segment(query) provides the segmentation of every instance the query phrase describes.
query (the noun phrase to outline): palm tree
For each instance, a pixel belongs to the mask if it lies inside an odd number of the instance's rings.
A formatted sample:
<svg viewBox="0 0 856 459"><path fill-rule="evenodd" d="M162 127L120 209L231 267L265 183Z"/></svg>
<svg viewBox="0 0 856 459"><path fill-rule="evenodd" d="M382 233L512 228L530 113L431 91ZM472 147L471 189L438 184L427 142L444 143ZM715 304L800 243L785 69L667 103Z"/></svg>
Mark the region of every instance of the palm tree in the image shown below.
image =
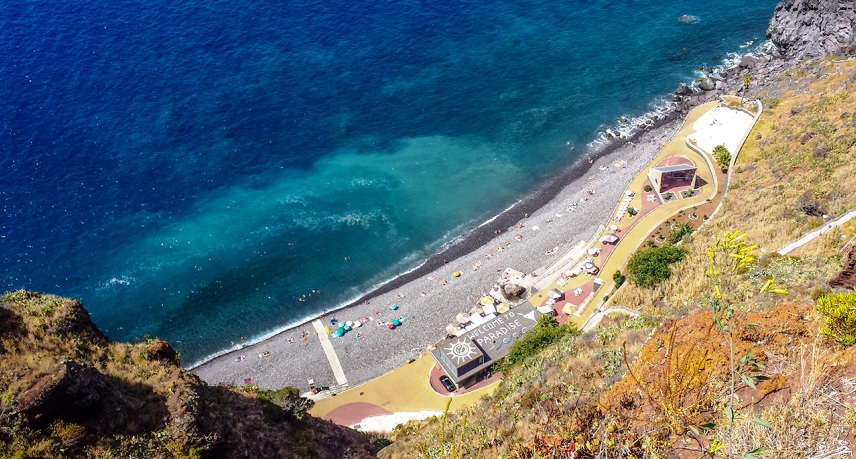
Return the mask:
<svg viewBox="0 0 856 459"><path fill-rule="evenodd" d="M743 102L745 102L747 98L748 89L751 82L752 78L751 74L747 73L742 76L743 93L742 96Z"/></svg>

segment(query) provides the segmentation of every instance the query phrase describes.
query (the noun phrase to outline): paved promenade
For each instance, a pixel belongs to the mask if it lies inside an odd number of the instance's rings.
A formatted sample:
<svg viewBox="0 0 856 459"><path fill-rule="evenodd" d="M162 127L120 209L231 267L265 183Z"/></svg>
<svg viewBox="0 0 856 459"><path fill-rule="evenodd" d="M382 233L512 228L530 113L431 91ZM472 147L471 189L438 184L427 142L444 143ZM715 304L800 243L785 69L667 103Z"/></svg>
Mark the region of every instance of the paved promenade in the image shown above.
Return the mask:
<svg viewBox="0 0 856 459"><path fill-rule="evenodd" d="M338 385L343 385L348 383L341 364L335 351L330 341L329 336L320 320L316 320L311 323L318 335L320 343L328 360Z"/></svg>

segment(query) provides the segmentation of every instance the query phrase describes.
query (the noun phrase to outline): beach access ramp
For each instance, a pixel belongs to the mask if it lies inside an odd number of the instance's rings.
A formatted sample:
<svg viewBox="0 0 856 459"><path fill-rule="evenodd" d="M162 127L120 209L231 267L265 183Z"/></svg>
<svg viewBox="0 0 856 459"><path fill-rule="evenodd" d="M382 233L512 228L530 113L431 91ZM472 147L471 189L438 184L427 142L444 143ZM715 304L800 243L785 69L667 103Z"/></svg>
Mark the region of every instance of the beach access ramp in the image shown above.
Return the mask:
<svg viewBox="0 0 856 459"><path fill-rule="evenodd" d="M347 384L348 382L338 357L330 341L329 335L325 329L323 324L319 318L311 323L318 334L319 340L327 358L336 379L337 384L342 385Z"/></svg>

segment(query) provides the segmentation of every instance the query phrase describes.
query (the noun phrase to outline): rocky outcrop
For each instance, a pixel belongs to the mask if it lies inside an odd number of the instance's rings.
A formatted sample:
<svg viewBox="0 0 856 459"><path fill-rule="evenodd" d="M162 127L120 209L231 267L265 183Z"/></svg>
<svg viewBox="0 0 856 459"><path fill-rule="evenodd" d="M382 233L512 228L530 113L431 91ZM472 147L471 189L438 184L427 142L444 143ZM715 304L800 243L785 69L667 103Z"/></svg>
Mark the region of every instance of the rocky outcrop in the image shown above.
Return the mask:
<svg viewBox="0 0 856 459"><path fill-rule="evenodd" d="M678 96L688 96L692 94L692 89L686 85L684 84L680 84L678 88L674 91L674 94Z"/></svg>
<svg viewBox="0 0 856 459"><path fill-rule="evenodd" d="M776 46L780 54L787 58L797 58L818 57L834 55L852 55L856 45L856 7L852 0L783 0L777 6L766 34Z"/></svg>
<svg viewBox="0 0 856 459"><path fill-rule="evenodd" d="M108 385L100 373L92 368L82 366L69 358L52 367L47 373L36 380L24 391L17 398L20 412L38 424L50 422L58 418L73 415L79 416L83 412L90 411L98 405L104 393L108 391Z"/></svg>
<svg viewBox="0 0 856 459"><path fill-rule="evenodd" d="M208 457L225 458L270 457L293 458L311 457L337 459L342 457L361 458L373 457L376 452L368 437L356 431L312 417L305 412L312 405L293 390L296 401L287 404L252 386L234 387L209 386L192 373L178 366L179 354L165 341L153 339L134 344L109 342L78 301L26 291L18 291L0 296L0 457ZM17 431L12 444L6 433Z"/></svg>
<svg viewBox="0 0 856 459"><path fill-rule="evenodd" d="M829 285L834 288L849 289L856 287L856 247L852 247L848 253L848 257L842 270L834 277L829 281Z"/></svg>
<svg viewBox="0 0 856 459"><path fill-rule="evenodd" d="M61 313L57 318L54 327L53 332L60 336L67 337L75 336L82 338L91 343L95 343L103 345L108 342L108 338L92 321L88 313L79 301L75 300L65 300L59 309Z"/></svg>
<svg viewBox="0 0 856 459"><path fill-rule="evenodd" d="M146 349L147 355L150 360L158 360L166 362L175 362L177 356L177 352L171 346L168 342L158 339L154 339L147 343Z"/></svg>
<svg viewBox="0 0 856 459"><path fill-rule="evenodd" d="M705 91L710 91L715 89L715 84L714 80L709 77L705 77L699 84L699 88Z"/></svg>

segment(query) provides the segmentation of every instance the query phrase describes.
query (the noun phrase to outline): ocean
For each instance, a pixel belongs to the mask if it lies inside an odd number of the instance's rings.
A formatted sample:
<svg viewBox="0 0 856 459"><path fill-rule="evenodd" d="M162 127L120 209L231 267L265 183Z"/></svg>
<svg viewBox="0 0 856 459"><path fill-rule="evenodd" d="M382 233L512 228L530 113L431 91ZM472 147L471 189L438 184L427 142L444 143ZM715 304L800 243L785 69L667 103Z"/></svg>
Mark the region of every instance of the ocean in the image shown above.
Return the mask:
<svg viewBox="0 0 856 459"><path fill-rule="evenodd" d="M0 5L0 251L0 288L9 291L23 288L81 299L97 325L116 341L158 336L174 343L187 365L210 358L241 337L251 341L345 304L418 265L444 246L514 203L565 168L604 148L603 131L642 124L665 109L678 82L693 83L699 67L716 67L762 43L776 1L590 0L511 2L389 0L201 1L57 2L10 0Z"/></svg>

